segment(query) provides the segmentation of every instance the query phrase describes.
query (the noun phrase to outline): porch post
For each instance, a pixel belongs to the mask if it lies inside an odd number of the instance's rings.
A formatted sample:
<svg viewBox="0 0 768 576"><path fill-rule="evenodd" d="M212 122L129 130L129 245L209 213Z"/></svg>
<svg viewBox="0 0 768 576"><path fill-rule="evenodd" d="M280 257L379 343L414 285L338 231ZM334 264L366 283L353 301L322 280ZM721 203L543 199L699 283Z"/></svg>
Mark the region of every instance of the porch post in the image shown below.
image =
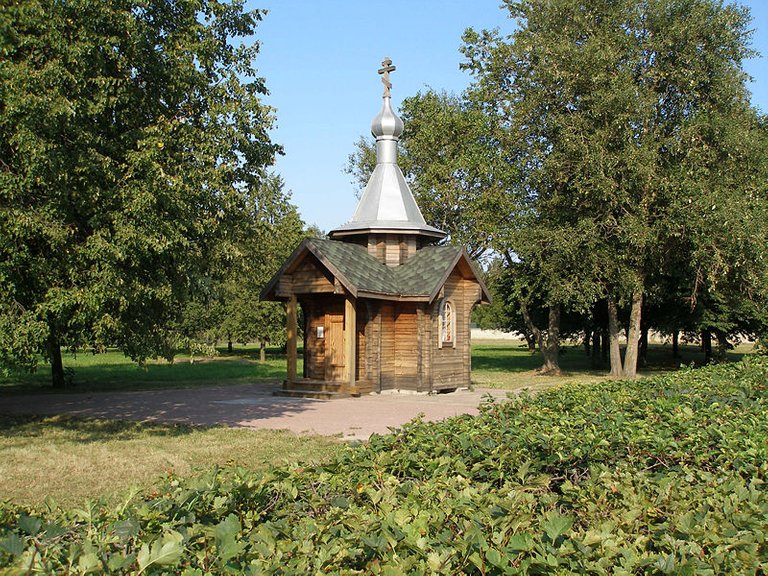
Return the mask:
<svg viewBox="0 0 768 576"><path fill-rule="evenodd" d="M357 392L355 379L356 363L356 312L355 299L348 295L345 300L344 344L345 348L344 380L349 393L353 394Z"/></svg>
<svg viewBox="0 0 768 576"><path fill-rule="evenodd" d="M291 295L287 304L287 378L288 382L293 382L296 380L297 368L297 301L295 295Z"/></svg>

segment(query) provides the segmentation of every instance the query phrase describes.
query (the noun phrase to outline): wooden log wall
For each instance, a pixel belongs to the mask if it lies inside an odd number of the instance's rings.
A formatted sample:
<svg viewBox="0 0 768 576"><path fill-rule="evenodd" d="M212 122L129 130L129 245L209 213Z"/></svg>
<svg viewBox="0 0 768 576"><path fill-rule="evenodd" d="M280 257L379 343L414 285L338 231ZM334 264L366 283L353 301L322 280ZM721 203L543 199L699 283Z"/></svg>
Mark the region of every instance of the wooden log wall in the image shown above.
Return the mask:
<svg viewBox="0 0 768 576"><path fill-rule="evenodd" d="M395 348L394 364L395 376L395 385L398 390L408 390L417 391L419 387L418 375L419 357L417 315L417 306L412 303L400 303L395 312L394 332Z"/></svg>
<svg viewBox="0 0 768 576"><path fill-rule="evenodd" d="M373 234L368 237L368 253L383 264L386 260L386 244L383 237Z"/></svg>
<svg viewBox="0 0 768 576"><path fill-rule="evenodd" d="M432 391L434 380L434 359L437 346L435 333L437 324L436 313L436 307L431 305L427 305L422 308L420 327L421 333L421 346L422 352L420 376L421 376L421 387L420 391Z"/></svg>
<svg viewBox="0 0 768 576"><path fill-rule="evenodd" d="M367 326L367 358L369 363L368 378L372 384L372 391L381 392L381 381L382 373L381 369L382 349L382 307L381 302L370 302L371 310L371 319Z"/></svg>
<svg viewBox="0 0 768 576"><path fill-rule="evenodd" d="M296 297L292 295L289 300L287 306L287 315L286 313L287 325L286 329L287 335L287 377L288 381L295 381L297 376L297 317L298 305Z"/></svg>
<svg viewBox="0 0 768 576"><path fill-rule="evenodd" d="M413 236L407 235L403 235L399 237L400 264L404 263L407 259L416 253L417 249L417 239Z"/></svg>
<svg viewBox="0 0 768 576"><path fill-rule="evenodd" d="M362 383L361 393L395 390L429 391L470 386L471 381L470 320L471 310L480 298L480 288L474 280L464 278L459 266L451 273L438 297L432 304L370 300L362 300L345 304L344 290L311 254L289 275L285 275L280 286L298 295L305 315L305 377L312 379ZM417 246L416 240L406 241L397 235L369 236L369 251L391 265L397 260L406 259ZM451 300L456 324L454 344L439 345L439 305L445 299ZM346 316L355 317L352 326L346 326ZM323 337L318 337L318 327L323 327ZM354 314L349 315L349 306L354 306ZM348 366L350 356L356 360Z"/></svg>
<svg viewBox="0 0 768 576"><path fill-rule="evenodd" d="M392 267L397 266L405 262L410 256L414 255L421 244L419 240L412 235L394 234L371 234L368 238L367 243L368 253L373 256L381 263Z"/></svg>
<svg viewBox="0 0 768 576"><path fill-rule="evenodd" d="M398 236L393 234L387 234L385 242L385 264L390 267L395 267L401 264L400 244Z"/></svg>
<svg viewBox="0 0 768 576"><path fill-rule="evenodd" d="M291 274L286 274L281 277L278 283L276 293L281 296L288 296L292 294L328 293L334 293L334 279L322 266L313 255L308 255Z"/></svg>
<svg viewBox="0 0 768 576"><path fill-rule="evenodd" d="M439 307L442 299L438 298L433 304L431 312L434 318L432 323L433 331L432 389L437 390L470 386L471 381L470 370L471 355L470 346L470 315L477 298L476 283L462 278L461 274L455 270L449 277L444 286L444 297L453 303L456 326L455 346L447 346L440 347L438 328Z"/></svg>
<svg viewBox="0 0 768 576"><path fill-rule="evenodd" d="M395 304L387 302L381 304L380 325L380 390L392 390L396 389L395 361Z"/></svg>

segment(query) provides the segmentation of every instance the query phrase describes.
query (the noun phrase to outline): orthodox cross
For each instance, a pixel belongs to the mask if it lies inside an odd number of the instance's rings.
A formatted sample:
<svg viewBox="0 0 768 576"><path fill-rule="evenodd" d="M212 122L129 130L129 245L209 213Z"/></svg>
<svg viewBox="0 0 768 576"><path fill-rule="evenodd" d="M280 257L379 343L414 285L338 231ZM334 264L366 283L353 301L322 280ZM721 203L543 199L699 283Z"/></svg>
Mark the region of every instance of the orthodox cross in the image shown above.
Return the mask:
<svg viewBox="0 0 768 576"><path fill-rule="evenodd" d="M378 70L378 72L382 77L382 82L384 85L384 90L383 97L390 97L390 90L392 86L389 76L389 73L395 71L396 67L392 65L392 60L387 57L382 62L383 67Z"/></svg>

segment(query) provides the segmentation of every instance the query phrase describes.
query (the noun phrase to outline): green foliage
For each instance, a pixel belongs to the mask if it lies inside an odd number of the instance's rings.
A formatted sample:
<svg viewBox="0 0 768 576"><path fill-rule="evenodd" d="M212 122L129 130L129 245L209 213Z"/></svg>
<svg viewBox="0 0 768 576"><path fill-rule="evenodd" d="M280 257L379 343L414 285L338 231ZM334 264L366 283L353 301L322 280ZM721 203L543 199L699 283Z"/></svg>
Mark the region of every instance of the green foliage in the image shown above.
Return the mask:
<svg viewBox="0 0 768 576"><path fill-rule="evenodd" d="M768 361L755 357L743 362L671 374L640 382L613 382L566 388L484 406L478 417L462 416L432 425L416 420L394 434L372 437L367 444L347 449L320 467L289 466L258 474L240 468L215 471L184 483L173 478L152 497L114 510L95 506L82 510L41 512L6 506L0 512L0 563L7 566L82 573L91 570L152 573L333 573L610 574L659 573L693 574L758 573L768 569L767 497L763 487L768 475L768 422L764 417L768 400Z"/></svg>
<svg viewBox="0 0 768 576"><path fill-rule="evenodd" d="M38 352L42 342L44 342L48 331L47 325L21 306L4 303L0 303L0 376L9 376L14 369L21 369L32 372L38 363Z"/></svg>
<svg viewBox="0 0 768 576"><path fill-rule="evenodd" d="M244 208L247 216L234 232L230 241L219 246L218 253L211 266L218 273L208 289L185 307L179 329L186 339L186 348L201 342L214 343L220 340L245 344L256 341L275 346L282 346L285 342L285 310L282 304L274 302L262 302L259 298L260 292L304 237L303 224L295 207L290 202L290 194L284 191L284 182L278 175L270 173L252 190Z"/></svg>
<svg viewBox="0 0 768 576"><path fill-rule="evenodd" d="M185 302L208 287L212 261L249 212L245 209L278 148L270 142L271 110L259 101L266 88L252 67L258 45L241 43L254 32L262 12L244 12L242 1L194 0L187 2L120 0L113 2L35 0L28 2L4 2L0 8L0 268L0 342L4 343L0 362L34 366L34 351L45 349L54 360L62 347L118 345L136 360L173 354L173 324Z"/></svg>
<svg viewBox="0 0 768 576"><path fill-rule="evenodd" d="M514 34L505 37L497 32L467 30L464 37L465 67L476 76L469 96L502 126L500 145L519 154L521 183L509 182L508 190L523 202L516 222L497 235L496 250L512 262L520 262L518 277L546 301L585 311L605 298L632 305L630 342L622 371L632 377L644 296L652 298L655 310L701 307L689 323L711 330L727 325L731 333L764 317L768 272L766 210L764 122L750 107L742 61L753 54L749 47L749 9L708 0L603 1L586 3L572 0L528 0L503 4L517 24ZM713 300L726 306L707 307Z"/></svg>

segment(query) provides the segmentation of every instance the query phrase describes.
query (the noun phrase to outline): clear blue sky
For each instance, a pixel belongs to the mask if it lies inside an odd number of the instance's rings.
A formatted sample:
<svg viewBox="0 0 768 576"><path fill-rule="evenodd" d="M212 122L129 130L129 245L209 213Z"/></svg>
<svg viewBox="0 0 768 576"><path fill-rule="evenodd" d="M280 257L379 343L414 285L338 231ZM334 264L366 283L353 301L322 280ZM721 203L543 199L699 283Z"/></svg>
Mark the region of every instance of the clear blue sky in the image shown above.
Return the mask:
<svg viewBox="0 0 768 576"><path fill-rule="evenodd" d="M342 172L356 139L369 133L370 122L380 108L382 87L377 71L383 58L389 56L398 70L391 75L393 105L398 108L402 99L428 87L460 93L470 83L470 75L459 70L461 35L468 26L478 29L498 27L504 32L512 32L512 24L497 0L249 0L249 8L267 8L269 13L256 31L262 50L256 62L259 75L265 77L270 94L265 101L276 109L277 125L272 132L273 141L284 145L285 155L277 160L276 170L284 179L305 222L327 231L344 223L351 217L357 202L349 176ZM768 58L762 56L746 63L747 72L752 76L753 104L768 113ZM754 34L753 45L762 54L768 54L768 7L763 0L743 0L752 10Z"/></svg>

